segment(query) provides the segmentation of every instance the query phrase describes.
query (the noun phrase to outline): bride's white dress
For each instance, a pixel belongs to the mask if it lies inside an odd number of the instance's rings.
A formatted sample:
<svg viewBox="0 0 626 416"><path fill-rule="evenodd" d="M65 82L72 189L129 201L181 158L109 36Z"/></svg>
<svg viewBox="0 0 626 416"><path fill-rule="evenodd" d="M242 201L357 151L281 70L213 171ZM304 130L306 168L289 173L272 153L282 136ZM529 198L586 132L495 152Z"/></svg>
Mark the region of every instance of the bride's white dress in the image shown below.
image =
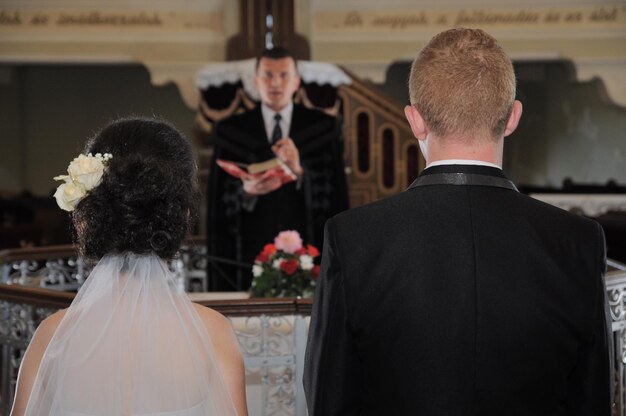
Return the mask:
<svg viewBox="0 0 626 416"><path fill-rule="evenodd" d="M103 416L121 415L166 416L236 415L235 409L216 362L213 347L205 326L185 293L178 290L174 277L164 262L154 255L126 255L106 256L98 263L81 289L59 325L44 354L26 410L26 415Z"/></svg>

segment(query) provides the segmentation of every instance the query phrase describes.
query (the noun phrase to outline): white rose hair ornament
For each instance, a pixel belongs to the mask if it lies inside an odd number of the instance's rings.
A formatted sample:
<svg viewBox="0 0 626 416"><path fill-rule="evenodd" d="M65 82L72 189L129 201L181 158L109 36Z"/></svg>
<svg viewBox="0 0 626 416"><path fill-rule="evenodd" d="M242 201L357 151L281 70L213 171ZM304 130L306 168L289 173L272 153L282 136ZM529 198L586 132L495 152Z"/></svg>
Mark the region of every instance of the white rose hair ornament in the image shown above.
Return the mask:
<svg viewBox="0 0 626 416"><path fill-rule="evenodd" d="M92 190L100 184L104 173L104 169L106 164L113 156L109 153L102 154L98 152L95 156L90 153L87 155L80 155L71 162L68 167L68 175L54 176L54 180L61 180L65 181L57 189L54 196L60 208L71 213L81 200Z"/></svg>

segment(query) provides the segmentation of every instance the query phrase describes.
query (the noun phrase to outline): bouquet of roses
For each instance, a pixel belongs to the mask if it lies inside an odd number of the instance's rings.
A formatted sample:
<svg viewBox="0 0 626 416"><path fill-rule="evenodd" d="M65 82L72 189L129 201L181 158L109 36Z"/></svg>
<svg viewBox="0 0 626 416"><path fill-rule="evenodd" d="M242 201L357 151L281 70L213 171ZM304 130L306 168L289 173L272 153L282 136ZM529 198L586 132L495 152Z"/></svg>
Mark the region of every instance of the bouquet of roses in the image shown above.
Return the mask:
<svg viewBox="0 0 626 416"><path fill-rule="evenodd" d="M275 239L273 244L267 244L256 258L252 270L253 276L251 291L253 297L311 297L314 293L316 280L321 266L314 264L314 259L320 256L319 250L311 245L304 246L298 231L282 231Z"/></svg>

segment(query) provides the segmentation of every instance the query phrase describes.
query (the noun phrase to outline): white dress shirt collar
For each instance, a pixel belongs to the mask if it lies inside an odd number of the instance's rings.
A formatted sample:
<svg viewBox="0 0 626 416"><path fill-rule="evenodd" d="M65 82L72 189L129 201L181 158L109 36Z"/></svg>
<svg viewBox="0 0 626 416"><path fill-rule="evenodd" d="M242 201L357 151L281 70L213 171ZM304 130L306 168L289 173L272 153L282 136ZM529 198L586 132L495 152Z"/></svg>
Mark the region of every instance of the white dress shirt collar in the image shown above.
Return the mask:
<svg viewBox="0 0 626 416"><path fill-rule="evenodd" d="M268 140L268 142L271 142L272 133L274 129L275 123L274 117L277 112L271 109L262 103L261 108L264 124ZM289 136L293 109L293 104L291 101L288 105L278 112L281 116L280 125L284 138Z"/></svg>
<svg viewBox="0 0 626 416"><path fill-rule="evenodd" d="M501 166L488 162L479 160L463 159L447 159L445 160L438 160L430 163L425 167L427 168L435 166L450 165L471 165L486 166L496 168L502 170Z"/></svg>

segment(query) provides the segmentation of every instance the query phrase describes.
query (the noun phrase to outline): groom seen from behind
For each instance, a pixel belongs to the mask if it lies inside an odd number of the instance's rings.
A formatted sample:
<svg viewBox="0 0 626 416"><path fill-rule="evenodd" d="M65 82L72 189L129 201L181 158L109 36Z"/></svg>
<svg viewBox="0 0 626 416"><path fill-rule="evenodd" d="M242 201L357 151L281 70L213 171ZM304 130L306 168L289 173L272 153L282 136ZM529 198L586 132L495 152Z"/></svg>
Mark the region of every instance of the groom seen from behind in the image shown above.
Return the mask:
<svg viewBox="0 0 626 416"><path fill-rule="evenodd" d="M350 415L420 415L424 416L503 415L577 415L600 416L611 414L611 341L607 318L604 281L605 251L603 232L598 224L522 195L501 170L504 137L516 130L523 108L515 98L516 80L511 62L494 38L481 30L453 29L435 36L419 54L412 66L409 83L411 103L404 111L428 165L406 192L338 215L326 223L322 269L309 331L304 380L309 412L311 416Z"/></svg>

